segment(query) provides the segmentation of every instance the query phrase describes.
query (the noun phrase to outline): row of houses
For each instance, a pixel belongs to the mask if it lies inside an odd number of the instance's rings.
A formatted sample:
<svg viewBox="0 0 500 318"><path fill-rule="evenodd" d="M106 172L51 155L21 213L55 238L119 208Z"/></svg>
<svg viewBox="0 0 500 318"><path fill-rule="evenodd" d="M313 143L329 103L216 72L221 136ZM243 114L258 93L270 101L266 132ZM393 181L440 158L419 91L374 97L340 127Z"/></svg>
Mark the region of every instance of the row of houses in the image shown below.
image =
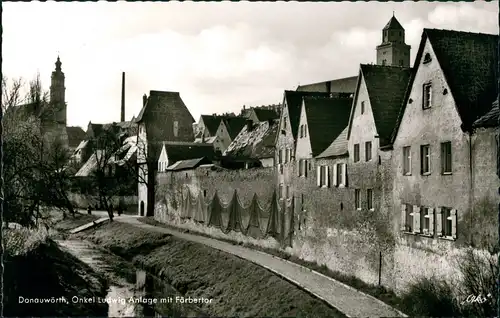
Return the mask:
<svg viewBox="0 0 500 318"><path fill-rule="evenodd" d="M359 268L356 274L369 282L374 276L368 268L375 260L366 260L373 251L366 252L372 242L359 238L352 245L339 231L358 225L357 231L366 230L396 240L388 252L394 275L420 274L435 270L422 264L435 264L442 273L447 270L447 263L436 255L447 255L459 247L484 241L484 224L496 224L496 219L477 221L491 216L484 209L487 202L494 210L499 182L497 174L498 116L497 66L498 60L497 35L424 28L414 64L410 67L410 47L404 42L404 29L394 16L382 31L382 44L377 47L377 64L361 64L357 76L299 86L296 90L285 90L279 111L263 115L254 110L252 117L202 115L194 130L190 128L194 122L178 93L152 91L139 119L139 139L145 144L141 164L148 164L151 184L139 189L139 212L154 216L155 193L153 189L157 174L178 174L180 170L195 170L208 165L216 165L229 170L259 168L271 175L281 203L297 202L296 219L292 247L299 255L311 255L316 260L326 258L332 268L340 265L342 257L352 261L344 267ZM172 141L186 149L186 155L169 155ZM186 179L178 178L176 182L194 185ZM196 154L187 155L187 149L199 149ZM161 106L156 100L170 100ZM346 253L331 260L341 250ZM330 249L332 255L325 255L324 249ZM155 119L161 121L161 125L152 124ZM213 145L202 150L201 144ZM156 115L145 119L148 112ZM354 257L351 253L365 253ZM165 111L165 117L157 116ZM399 281L393 277L386 280Z"/></svg>
<svg viewBox="0 0 500 318"><path fill-rule="evenodd" d="M480 246L497 221L493 212L500 183L497 175L498 119L499 114L497 84L498 36L449 30L424 29L413 66L410 62L410 48L405 42L405 30L393 16L382 31L382 43L377 46L377 64L360 64L357 76L298 86L295 90L284 90L282 103L269 106L245 108L241 114L201 115L197 124L178 92L150 91L143 99L143 107L134 121L107 126L129 127L121 142L131 145L135 156L124 156L138 165L136 201L139 215L154 216L158 200L179 201L171 183L209 198L216 191L240 191L243 202L259 192L267 201L275 190L282 211L279 219L283 224L291 211L293 222L289 220L291 249L293 253L371 282L375 280L378 265L384 263L383 284L396 289L408 282L408 277L452 272L448 256L465 245ZM84 144L90 144L92 132L99 128L89 125L87 136L74 153L83 153ZM160 184L168 179L171 184L168 191ZM178 204L166 204L175 210Z"/></svg>

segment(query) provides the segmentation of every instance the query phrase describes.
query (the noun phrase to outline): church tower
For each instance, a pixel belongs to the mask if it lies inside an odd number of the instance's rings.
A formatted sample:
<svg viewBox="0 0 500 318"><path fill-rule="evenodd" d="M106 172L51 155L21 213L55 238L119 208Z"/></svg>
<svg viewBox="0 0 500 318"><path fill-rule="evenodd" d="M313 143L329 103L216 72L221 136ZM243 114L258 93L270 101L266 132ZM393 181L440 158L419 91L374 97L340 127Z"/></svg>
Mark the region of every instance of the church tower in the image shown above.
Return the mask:
<svg viewBox="0 0 500 318"><path fill-rule="evenodd" d="M47 145L53 144L57 140L68 150L68 137L66 128L67 120L67 115L66 110L67 108L65 100L65 76L61 68L62 64L58 55L55 65L56 67L51 76L50 97L49 105L50 109L48 118L44 119L43 128L44 139L47 141Z"/></svg>
<svg viewBox="0 0 500 318"><path fill-rule="evenodd" d="M50 93L50 103L53 108L55 112L55 119L57 123L66 126L66 113L65 90L65 76L61 69L62 64L58 55L55 65L56 66L55 71L52 72L51 80Z"/></svg>
<svg viewBox="0 0 500 318"><path fill-rule="evenodd" d="M382 43L376 47L377 55L377 64L382 65L395 66L410 67L410 52L411 46L405 43L405 30L393 14L393 16L382 30Z"/></svg>

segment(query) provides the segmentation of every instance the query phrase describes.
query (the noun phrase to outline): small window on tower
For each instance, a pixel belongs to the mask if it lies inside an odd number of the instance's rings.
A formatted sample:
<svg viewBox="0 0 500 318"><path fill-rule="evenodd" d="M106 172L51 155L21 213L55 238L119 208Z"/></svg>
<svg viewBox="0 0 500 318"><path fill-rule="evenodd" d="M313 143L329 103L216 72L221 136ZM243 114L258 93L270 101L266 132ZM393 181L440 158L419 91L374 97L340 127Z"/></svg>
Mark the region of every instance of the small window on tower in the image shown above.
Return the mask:
<svg viewBox="0 0 500 318"><path fill-rule="evenodd" d="M432 59L430 54L428 53L426 53L424 57L424 61L423 62L424 64L429 63Z"/></svg>
<svg viewBox="0 0 500 318"><path fill-rule="evenodd" d="M386 59L383 59L382 61L382 65L386 65Z"/></svg>

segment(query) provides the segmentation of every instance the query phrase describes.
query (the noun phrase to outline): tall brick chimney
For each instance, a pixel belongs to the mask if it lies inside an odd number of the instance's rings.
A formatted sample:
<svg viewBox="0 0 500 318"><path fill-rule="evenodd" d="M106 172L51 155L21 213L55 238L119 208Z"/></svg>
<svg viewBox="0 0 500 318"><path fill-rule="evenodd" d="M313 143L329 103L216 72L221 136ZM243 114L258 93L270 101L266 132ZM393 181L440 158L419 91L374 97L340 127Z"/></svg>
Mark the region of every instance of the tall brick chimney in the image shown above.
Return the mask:
<svg viewBox="0 0 500 318"><path fill-rule="evenodd" d="M121 122L124 122L125 120L125 72L122 72L122 84L121 101Z"/></svg>

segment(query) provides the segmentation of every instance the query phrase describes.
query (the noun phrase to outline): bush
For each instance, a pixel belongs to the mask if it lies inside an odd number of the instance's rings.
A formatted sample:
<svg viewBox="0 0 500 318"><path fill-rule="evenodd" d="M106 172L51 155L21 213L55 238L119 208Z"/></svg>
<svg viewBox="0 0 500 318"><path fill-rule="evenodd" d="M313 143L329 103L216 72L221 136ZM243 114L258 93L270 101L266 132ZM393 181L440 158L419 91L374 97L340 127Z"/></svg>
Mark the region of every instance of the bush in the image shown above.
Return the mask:
<svg viewBox="0 0 500 318"><path fill-rule="evenodd" d="M498 262L498 254L491 254L485 251L481 251L470 248L465 253L459 261L458 267L462 278L460 285L456 288L446 281L439 278L421 278L415 283L411 285L408 291L402 298L403 307L405 307L408 314L421 316L444 317L452 317L456 316L469 317L492 317L496 316L497 312L498 283L497 279L499 271Z"/></svg>
<svg viewBox="0 0 500 318"><path fill-rule="evenodd" d="M463 315L472 316L491 317L496 316L497 312L498 288L498 276L499 272L498 261L498 254L479 251L471 248L466 253L463 260L459 265L459 269L463 276L462 309ZM472 299L466 300L472 296L476 296L482 300L472 301Z"/></svg>

